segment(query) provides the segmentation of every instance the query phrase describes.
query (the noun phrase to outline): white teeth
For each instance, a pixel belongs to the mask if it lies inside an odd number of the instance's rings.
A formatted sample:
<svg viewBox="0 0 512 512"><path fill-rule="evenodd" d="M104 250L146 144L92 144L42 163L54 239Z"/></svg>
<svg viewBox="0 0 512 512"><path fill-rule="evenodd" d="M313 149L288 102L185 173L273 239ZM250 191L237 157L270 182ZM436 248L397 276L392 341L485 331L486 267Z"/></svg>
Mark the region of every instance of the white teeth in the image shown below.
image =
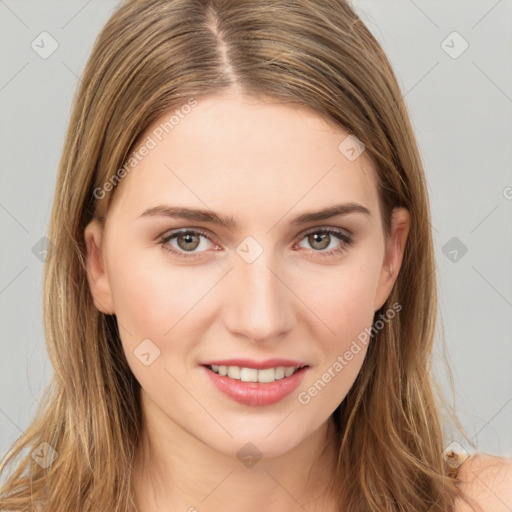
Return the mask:
<svg viewBox="0 0 512 512"><path fill-rule="evenodd" d="M239 374L240 372L240 379L238 379L244 382L257 382L258 380L258 371L257 369L249 368L241 368Z"/></svg>
<svg viewBox="0 0 512 512"><path fill-rule="evenodd" d="M234 379L240 379L241 375L241 372L239 367L235 366L228 366L227 369L227 376Z"/></svg>
<svg viewBox="0 0 512 512"><path fill-rule="evenodd" d="M258 382L263 383L268 383L272 382L277 379L275 377L275 373L276 373L274 368L267 368L269 369L264 369L258 370Z"/></svg>
<svg viewBox="0 0 512 512"><path fill-rule="evenodd" d="M285 370L285 377L287 377L293 374L295 370L294 368L286 367Z"/></svg>
<svg viewBox="0 0 512 512"><path fill-rule="evenodd" d="M275 368L261 369L234 366L216 365L211 365L211 370L216 373L222 376L227 376L233 379L245 382L252 382L269 383L291 376L299 368L295 367L286 367L280 366Z"/></svg>

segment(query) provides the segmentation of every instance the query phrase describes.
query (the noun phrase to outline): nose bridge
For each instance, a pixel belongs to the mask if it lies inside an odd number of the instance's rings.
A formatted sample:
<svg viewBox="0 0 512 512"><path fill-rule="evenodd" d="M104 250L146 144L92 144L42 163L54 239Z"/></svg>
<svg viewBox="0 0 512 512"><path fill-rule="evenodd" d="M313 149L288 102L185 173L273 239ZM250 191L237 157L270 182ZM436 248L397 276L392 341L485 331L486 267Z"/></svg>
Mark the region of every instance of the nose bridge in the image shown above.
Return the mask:
<svg viewBox="0 0 512 512"><path fill-rule="evenodd" d="M291 307L289 303L291 295L285 284L286 280L282 264L270 248L264 248L254 240L247 239L238 246L234 261L234 269L230 272L229 303L228 328L233 332L242 334L251 339L258 340L274 337L290 328L291 324Z"/></svg>

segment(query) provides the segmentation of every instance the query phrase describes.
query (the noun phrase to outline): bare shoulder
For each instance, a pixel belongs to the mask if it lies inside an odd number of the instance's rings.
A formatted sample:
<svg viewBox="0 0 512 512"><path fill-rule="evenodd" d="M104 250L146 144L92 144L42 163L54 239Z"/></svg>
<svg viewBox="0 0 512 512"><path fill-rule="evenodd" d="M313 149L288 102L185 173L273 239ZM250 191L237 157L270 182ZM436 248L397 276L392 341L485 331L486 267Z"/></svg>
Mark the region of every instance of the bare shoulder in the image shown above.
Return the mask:
<svg viewBox="0 0 512 512"><path fill-rule="evenodd" d="M512 508L512 459L508 458L485 454L478 454L470 457L463 462L459 468L460 490L480 506L482 512L510 512ZM468 504L461 500L457 500L454 512L472 512L473 510Z"/></svg>

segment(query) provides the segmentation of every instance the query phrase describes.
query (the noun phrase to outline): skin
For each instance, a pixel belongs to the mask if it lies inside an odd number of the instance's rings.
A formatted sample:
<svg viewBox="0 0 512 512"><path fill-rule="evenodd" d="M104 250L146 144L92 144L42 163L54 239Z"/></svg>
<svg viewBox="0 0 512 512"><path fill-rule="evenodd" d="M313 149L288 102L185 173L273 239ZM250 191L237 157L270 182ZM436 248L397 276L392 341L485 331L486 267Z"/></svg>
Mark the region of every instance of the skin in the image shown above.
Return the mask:
<svg viewBox="0 0 512 512"><path fill-rule="evenodd" d="M142 387L144 437L133 472L137 506L143 512L182 510L250 512L264 507L267 512L306 510L335 510L332 498L324 491L333 472L335 453L329 449L322 459L319 453L333 431L330 416L346 395L360 371L368 347L364 346L308 404L300 404L296 395L312 386L372 323L374 313L386 302L398 274L410 225L409 212L401 208L393 211L391 235L387 245L382 228L375 170L364 153L352 162L337 147L349 133L306 108L227 93L197 98L198 104L119 184L103 230L96 220L85 228L88 280L97 309L116 316L127 361ZM299 390L271 406L248 406L231 400L210 384L201 365L206 360L244 357L261 360L277 356L306 362L310 367ZM235 218L239 227L230 229L208 223L164 217L139 217L145 209L162 204L207 209ZM347 202L362 204L371 215L356 212L298 226L289 223L296 215ZM187 260L165 250L159 243L161 236L182 228L205 229L209 237L168 241L175 250L199 255ZM336 256L321 256L345 243L331 235L324 244L302 233L326 227L352 232L354 242ZM264 252L250 264L235 252L247 236L255 239ZM160 355L147 367L133 352L147 338L160 349ZM252 467L245 466L236 454L248 441L255 445L263 457ZM147 129L143 141L168 114Z"/></svg>
<svg viewBox="0 0 512 512"><path fill-rule="evenodd" d="M460 489L485 512L510 512L512 508L512 458L491 456L487 454L480 454L467 458L462 464L459 470L459 476L461 481ZM455 512L474 512L473 506L457 498Z"/></svg>

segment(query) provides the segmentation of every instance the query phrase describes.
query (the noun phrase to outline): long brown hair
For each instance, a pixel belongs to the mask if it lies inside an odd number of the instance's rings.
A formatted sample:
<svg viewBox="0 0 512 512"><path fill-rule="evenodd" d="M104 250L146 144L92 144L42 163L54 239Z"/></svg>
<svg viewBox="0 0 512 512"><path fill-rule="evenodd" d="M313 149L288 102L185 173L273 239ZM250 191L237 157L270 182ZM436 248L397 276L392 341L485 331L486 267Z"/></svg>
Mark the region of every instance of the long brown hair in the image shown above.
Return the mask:
<svg viewBox="0 0 512 512"><path fill-rule="evenodd" d="M283 0L130 0L121 4L98 36L77 91L59 168L48 236L51 242L44 267L44 315L46 342L54 373L34 420L0 465L0 473L9 465L16 466L0 491L0 509L27 510L30 504L52 512L126 512L135 510L130 473L141 433L140 386L125 360L115 317L99 312L93 303L85 270L84 228L93 217L104 218L116 188L103 186L122 169L141 134L154 120L202 95L233 87L247 95L264 96L314 109L318 114L337 123L359 139L378 170L378 183L385 234L389 234L392 207L403 206L411 213L411 227L400 272L388 300L375 315L374 323L396 303L402 310L373 335L364 364L352 388L334 413L339 468L350 468L350 472L337 471L331 482L339 504L345 512L451 511L458 491L456 473L442 454L446 444L440 422L442 396L432 374L431 360L437 311L436 278L428 196L423 167L402 94L386 54L347 1ZM37 463L37 449L52 459L50 464Z"/></svg>

